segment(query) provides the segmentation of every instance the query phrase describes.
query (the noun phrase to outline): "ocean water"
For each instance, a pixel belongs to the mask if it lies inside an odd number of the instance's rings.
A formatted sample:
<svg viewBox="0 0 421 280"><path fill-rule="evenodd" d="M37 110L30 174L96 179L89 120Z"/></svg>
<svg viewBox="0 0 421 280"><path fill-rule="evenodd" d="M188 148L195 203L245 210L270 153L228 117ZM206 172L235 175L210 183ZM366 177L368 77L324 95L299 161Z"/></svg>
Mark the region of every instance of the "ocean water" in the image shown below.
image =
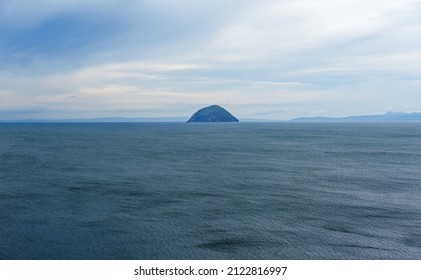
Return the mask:
<svg viewBox="0 0 421 280"><path fill-rule="evenodd" d="M421 259L421 124L307 124L287 123L185 124L143 123L111 124L30 123L24 124L0 124L0 259Z"/></svg>

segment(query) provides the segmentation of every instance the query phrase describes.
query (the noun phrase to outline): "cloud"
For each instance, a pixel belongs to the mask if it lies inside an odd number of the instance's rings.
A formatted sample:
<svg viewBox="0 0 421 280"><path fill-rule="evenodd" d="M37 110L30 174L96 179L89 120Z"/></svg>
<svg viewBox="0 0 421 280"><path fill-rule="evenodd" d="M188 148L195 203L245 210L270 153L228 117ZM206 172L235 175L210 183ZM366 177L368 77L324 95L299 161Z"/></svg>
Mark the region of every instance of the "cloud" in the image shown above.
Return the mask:
<svg viewBox="0 0 421 280"><path fill-rule="evenodd" d="M0 44L0 67L7 69L10 64L26 66L35 66L43 70L50 67L65 69L84 66L94 63L102 63L112 61L126 61L156 57L167 57L191 52L203 45L229 20L231 16L239 11L251 1L241 1L241 6L236 6L240 1L191 1L187 0L179 1L170 1L130 0L116 1L112 0L104 1L95 0L79 1L59 1L45 0L39 1L20 0L16 1L2 1L0 12L0 30L2 37Z"/></svg>
<svg viewBox="0 0 421 280"><path fill-rule="evenodd" d="M88 116L159 116L165 114L176 116L187 116L199 106L217 103L233 108L243 117L263 116L272 118L285 119L307 114L338 115L380 113L390 107L400 111L421 109L414 108L414 104L421 104L419 92L421 68L417 62L420 58L421 32L421 1L361 0L325 0L317 1L303 0L221 1L166 0L82 1L32 1L16 0L12 1L0 1L0 86L1 110L19 110L23 108L35 116L41 112L30 108L44 108L43 117L58 118L63 115Z"/></svg>

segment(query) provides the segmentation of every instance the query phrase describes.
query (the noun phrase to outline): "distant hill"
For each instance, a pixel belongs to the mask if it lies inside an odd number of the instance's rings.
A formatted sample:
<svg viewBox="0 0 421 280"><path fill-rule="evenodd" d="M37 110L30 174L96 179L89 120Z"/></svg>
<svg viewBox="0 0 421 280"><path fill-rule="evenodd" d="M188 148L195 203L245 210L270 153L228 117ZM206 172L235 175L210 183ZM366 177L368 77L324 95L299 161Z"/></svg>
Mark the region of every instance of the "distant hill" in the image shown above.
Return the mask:
<svg viewBox="0 0 421 280"><path fill-rule="evenodd" d="M194 122L238 122L240 121L225 109L220 106L216 105L212 105L201 109L196 112L192 116L187 122L191 123Z"/></svg>
<svg viewBox="0 0 421 280"><path fill-rule="evenodd" d="M372 115L352 116L335 118L331 117L304 117L293 119L292 118L291 122L416 122L421 121L421 113L412 113L394 112L390 112L382 115Z"/></svg>

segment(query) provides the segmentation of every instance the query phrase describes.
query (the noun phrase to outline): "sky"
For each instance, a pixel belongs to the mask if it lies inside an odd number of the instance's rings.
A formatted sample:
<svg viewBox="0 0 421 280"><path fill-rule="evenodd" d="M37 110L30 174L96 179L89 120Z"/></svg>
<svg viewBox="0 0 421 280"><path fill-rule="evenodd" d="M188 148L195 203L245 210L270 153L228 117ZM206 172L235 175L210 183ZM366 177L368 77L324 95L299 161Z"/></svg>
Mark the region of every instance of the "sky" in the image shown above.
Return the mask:
<svg viewBox="0 0 421 280"><path fill-rule="evenodd" d="M338 116L381 114L388 112L421 112L421 1L413 0L147 0L0 0L0 120L29 119L58 119L114 117L187 117L202 107L214 104L222 105L238 118L283 120L306 116Z"/></svg>

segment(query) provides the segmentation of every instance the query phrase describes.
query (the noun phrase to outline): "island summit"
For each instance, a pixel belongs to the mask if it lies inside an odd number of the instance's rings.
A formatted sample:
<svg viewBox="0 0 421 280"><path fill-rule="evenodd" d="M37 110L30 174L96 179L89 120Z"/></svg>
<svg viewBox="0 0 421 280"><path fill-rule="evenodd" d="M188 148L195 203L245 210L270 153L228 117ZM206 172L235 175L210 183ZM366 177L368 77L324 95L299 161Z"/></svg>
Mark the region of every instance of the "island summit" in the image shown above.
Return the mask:
<svg viewBox="0 0 421 280"><path fill-rule="evenodd" d="M216 105L212 105L201 109L194 113L191 118L187 121L188 123L197 122L238 122L240 121L225 109L220 106Z"/></svg>

